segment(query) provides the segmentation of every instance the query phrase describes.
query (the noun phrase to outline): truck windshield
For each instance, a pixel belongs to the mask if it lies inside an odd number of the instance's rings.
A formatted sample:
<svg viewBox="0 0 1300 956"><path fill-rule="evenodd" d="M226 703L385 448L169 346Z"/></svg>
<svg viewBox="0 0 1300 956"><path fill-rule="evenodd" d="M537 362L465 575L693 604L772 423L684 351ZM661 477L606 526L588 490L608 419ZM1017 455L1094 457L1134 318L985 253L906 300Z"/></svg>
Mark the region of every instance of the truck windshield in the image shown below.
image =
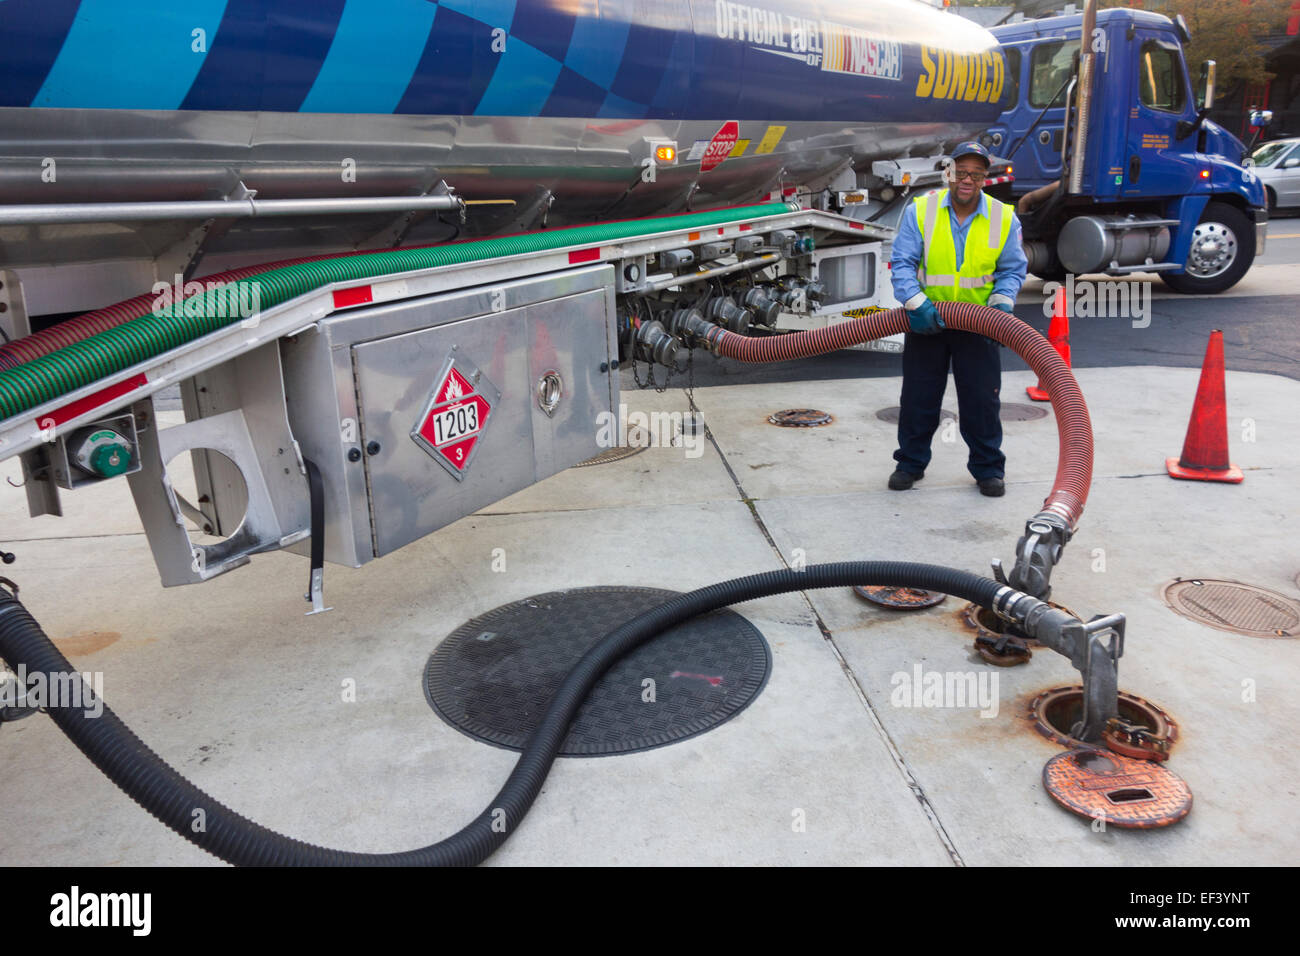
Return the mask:
<svg viewBox="0 0 1300 956"><path fill-rule="evenodd" d="M1139 67L1139 80L1140 100L1143 105L1161 111L1182 112L1184 105L1184 83L1178 51L1158 41L1152 40L1144 43L1141 49Z"/></svg>
<svg viewBox="0 0 1300 956"><path fill-rule="evenodd" d="M1064 41L1039 44L1034 49L1031 56L1030 105L1036 108L1047 107L1050 99L1053 107L1065 106L1065 93L1063 87L1068 76L1073 72L1075 55L1078 49L1078 43L1068 43Z"/></svg>
<svg viewBox="0 0 1300 956"><path fill-rule="evenodd" d="M1007 81L1004 88L1001 104L1003 111L1013 109L1018 100L1020 82L1021 56L1021 50L1007 47L1004 51L1007 67Z"/></svg>

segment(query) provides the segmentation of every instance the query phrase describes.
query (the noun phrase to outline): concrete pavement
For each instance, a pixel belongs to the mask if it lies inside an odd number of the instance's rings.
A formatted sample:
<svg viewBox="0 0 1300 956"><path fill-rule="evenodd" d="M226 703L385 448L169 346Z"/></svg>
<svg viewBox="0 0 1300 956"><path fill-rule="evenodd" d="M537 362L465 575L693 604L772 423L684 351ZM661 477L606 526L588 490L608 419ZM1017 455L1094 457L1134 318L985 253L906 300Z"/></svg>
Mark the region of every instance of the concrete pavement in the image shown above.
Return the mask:
<svg viewBox="0 0 1300 956"><path fill-rule="evenodd" d="M655 447L616 463L566 471L359 570L326 567L327 615L303 617L306 561L278 552L201 586L162 590L123 481L65 495L66 518L28 520L20 491L0 495L0 525L24 602L80 669L102 673L105 699L149 745L202 788L246 816L296 838L353 850L392 851L427 844L453 832L484 809L516 757L470 739L438 720L421 693L423 666L436 644L468 618L535 593L565 588L615 584L681 589L805 561L905 558L987 573L990 557L1010 561L1020 529L1048 492L1057 462L1054 419L1006 423L1007 497L983 499L964 470L965 446L936 437L934 463L912 492L886 491L894 429L874 413L898 402L897 378L700 388L694 395L716 441L691 458L682 447ZM773 674L761 696L729 723L679 744L627 756L559 760L534 808L493 864L1085 864L1102 866L1295 862L1300 756L1287 734L1299 721L1300 643L1230 634L1174 615L1160 595L1174 577L1229 578L1300 598L1296 468L1300 466L1300 383L1269 375L1227 373L1231 458L1247 472L1242 486L1179 482L1164 476L1164 457L1179 454L1199 371L1146 367L1078 371L1097 439L1090 504L1054 578L1054 598L1084 616L1123 611L1130 622L1119 687L1164 707L1183 731L1169 765L1195 792L1192 815L1168 831L1096 831L1049 799L1040 781L1043 764L1061 749L1033 731L1025 709L1042 689L1078 682L1067 660L1042 649L1022 668L992 668L975 655L956 600L908 615L873 608L845 589L789 594L739 605L772 646ZM208 864L217 862L159 825L101 776L41 714L0 728L0 864ZM897 707L897 675L923 670L997 676L996 716L968 707ZM837 416L828 428L777 430L764 417L785 407L819 407ZM682 391L623 393L633 410L685 410ZM1022 402L1029 372L1004 375L1004 401ZM0 473L20 480L13 460ZM354 680L355 702L340 691Z"/></svg>

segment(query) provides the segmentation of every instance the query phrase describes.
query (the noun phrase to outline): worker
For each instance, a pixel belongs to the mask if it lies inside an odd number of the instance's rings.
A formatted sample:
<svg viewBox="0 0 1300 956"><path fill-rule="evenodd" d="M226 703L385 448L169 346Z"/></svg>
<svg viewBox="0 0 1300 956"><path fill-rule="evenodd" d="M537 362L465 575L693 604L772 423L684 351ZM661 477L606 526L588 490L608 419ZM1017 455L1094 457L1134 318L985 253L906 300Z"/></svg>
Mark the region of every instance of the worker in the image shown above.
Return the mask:
<svg viewBox="0 0 1300 956"><path fill-rule="evenodd" d="M982 304L1011 313L1028 268L1021 242L1021 225L1012 207L982 193L991 158L988 150L977 142L963 142L953 152L945 174L949 188L918 196L905 211L891 254L893 292L906 309L910 330L905 337L896 466L887 483L891 490L906 490L923 477L931 456L930 443L939 423L950 364L956 385L961 434L969 450L967 467L983 495L996 497L1004 495L1005 457L1001 451L1000 390L1001 366L998 343L981 335L946 328L934 302L958 301Z"/></svg>

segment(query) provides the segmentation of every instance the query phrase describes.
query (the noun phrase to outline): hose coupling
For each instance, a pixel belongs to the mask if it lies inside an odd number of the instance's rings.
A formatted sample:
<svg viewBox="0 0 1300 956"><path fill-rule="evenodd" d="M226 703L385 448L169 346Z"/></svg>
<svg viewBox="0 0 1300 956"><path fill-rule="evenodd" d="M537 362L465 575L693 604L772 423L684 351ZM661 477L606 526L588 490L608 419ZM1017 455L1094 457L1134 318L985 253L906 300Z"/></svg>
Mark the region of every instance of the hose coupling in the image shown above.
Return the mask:
<svg viewBox="0 0 1300 956"><path fill-rule="evenodd" d="M705 318L698 308L674 310L668 318L668 328L672 333L685 339L696 339L702 341L709 351L718 354L717 342L726 330Z"/></svg>
<svg viewBox="0 0 1300 956"><path fill-rule="evenodd" d="M647 360L674 370L684 370L686 365L686 352L680 348L676 339L666 331L663 325L657 319L641 322L635 333L636 342Z"/></svg>
<svg viewBox="0 0 1300 956"><path fill-rule="evenodd" d="M1050 578L1053 567L1059 562L1065 546L1072 536L1071 530L1061 517L1049 512L1041 512L1026 522L1025 532L1017 542L1016 561L1006 581L1010 586L1046 601L1051 595ZM995 566L995 572L1002 581L1000 566Z"/></svg>

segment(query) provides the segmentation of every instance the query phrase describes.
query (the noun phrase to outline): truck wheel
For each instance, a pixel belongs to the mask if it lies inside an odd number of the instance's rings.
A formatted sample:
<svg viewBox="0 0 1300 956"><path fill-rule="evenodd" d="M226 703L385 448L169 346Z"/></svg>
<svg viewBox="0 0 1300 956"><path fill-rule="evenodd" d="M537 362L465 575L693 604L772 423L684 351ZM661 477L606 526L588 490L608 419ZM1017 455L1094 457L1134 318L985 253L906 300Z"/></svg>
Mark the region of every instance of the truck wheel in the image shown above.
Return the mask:
<svg viewBox="0 0 1300 956"><path fill-rule="evenodd" d="M1184 274L1160 273L1162 280L1174 291L1186 294L1212 294L1224 291L1236 284L1249 268L1255 256L1255 227L1245 214L1230 204L1211 200L1206 207L1194 231Z"/></svg>

